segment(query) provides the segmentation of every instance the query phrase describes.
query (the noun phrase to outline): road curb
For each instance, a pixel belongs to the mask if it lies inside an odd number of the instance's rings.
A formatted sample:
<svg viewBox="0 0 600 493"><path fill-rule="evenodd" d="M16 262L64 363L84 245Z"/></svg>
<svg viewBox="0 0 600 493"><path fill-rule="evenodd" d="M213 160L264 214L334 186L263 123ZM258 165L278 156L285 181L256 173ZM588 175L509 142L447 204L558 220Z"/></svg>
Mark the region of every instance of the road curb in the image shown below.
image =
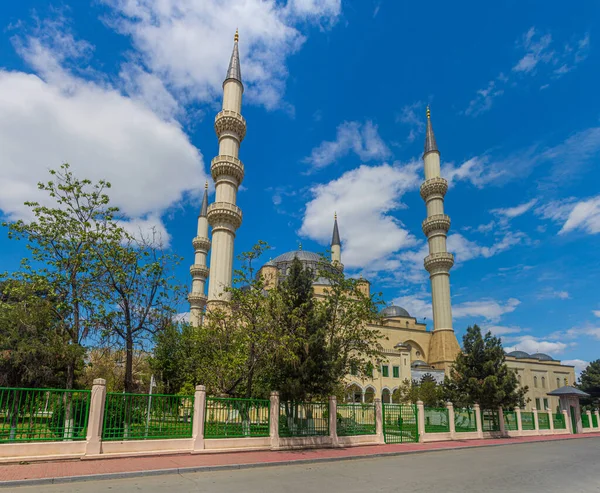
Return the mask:
<svg viewBox="0 0 600 493"><path fill-rule="evenodd" d="M74 483L103 480L126 479L139 477L158 476L174 474L181 474L203 472L211 472L294 465L337 462L353 460L370 459L408 455L440 452L456 450L465 450L478 448L499 447L514 445L523 445L537 443L558 442L568 440L575 440L587 438L599 438L595 436L580 436L570 436L558 439L546 439L518 442L486 444L482 445L471 445L432 449L414 450L387 452L365 455L355 455L339 457L331 457L307 459L288 460L272 462L229 464L223 465L201 466L123 472L49 478L41 478L5 481L0 482L0 489L12 487Z"/></svg>

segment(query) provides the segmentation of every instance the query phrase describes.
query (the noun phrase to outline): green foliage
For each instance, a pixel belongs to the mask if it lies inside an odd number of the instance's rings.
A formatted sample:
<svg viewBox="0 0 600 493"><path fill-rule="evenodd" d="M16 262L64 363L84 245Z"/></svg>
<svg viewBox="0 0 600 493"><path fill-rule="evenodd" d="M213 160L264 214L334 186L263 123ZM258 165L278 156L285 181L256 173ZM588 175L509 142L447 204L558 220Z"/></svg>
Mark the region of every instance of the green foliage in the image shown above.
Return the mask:
<svg viewBox="0 0 600 493"><path fill-rule="evenodd" d="M422 401L426 407L440 407L444 405L444 396L442 386L437 384L431 375L425 374L419 382L405 379L399 387L394 392L392 396L393 402L410 403L415 404L419 401Z"/></svg>
<svg viewBox="0 0 600 493"><path fill-rule="evenodd" d="M484 409L496 409L500 406L507 409L511 409L516 406L524 406L528 386L520 388L514 371L508 368L505 362L505 355L500 338L494 336L489 332L483 337L479 326L468 327L463 340L463 351L459 353L450 372L450 377L446 377L444 385L444 395L445 399L454 403L455 407L470 407L477 402Z"/></svg>
<svg viewBox="0 0 600 493"><path fill-rule="evenodd" d="M578 389L590 394L590 398L582 399L582 403L589 409L597 407L600 402L600 359L593 361L582 371L579 381Z"/></svg>

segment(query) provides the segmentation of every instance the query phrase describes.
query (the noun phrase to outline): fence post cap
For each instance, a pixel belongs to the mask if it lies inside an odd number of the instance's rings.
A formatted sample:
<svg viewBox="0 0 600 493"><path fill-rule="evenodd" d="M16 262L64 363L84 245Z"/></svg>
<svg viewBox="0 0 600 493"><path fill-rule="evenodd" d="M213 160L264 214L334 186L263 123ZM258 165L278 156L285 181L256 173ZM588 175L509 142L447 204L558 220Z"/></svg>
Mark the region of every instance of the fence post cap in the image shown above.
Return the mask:
<svg viewBox="0 0 600 493"><path fill-rule="evenodd" d="M206 391L206 387L203 385L196 385L195 390L198 392L204 392Z"/></svg>
<svg viewBox="0 0 600 493"><path fill-rule="evenodd" d="M449 401L447 402L446 403L446 407L448 408L453 407L453 403Z"/></svg>
<svg viewBox="0 0 600 493"><path fill-rule="evenodd" d="M102 386L106 386L106 380L102 378L97 378L93 380L93 384L94 386L98 385Z"/></svg>
<svg viewBox="0 0 600 493"><path fill-rule="evenodd" d="M532 412L536 412L538 410L534 407L532 407Z"/></svg>
<svg viewBox="0 0 600 493"><path fill-rule="evenodd" d="M474 403L473 407L479 409L480 407L479 403Z"/></svg>
<svg viewBox="0 0 600 493"><path fill-rule="evenodd" d="M329 398L330 401L337 401L337 397L334 395L330 395Z"/></svg>
<svg viewBox="0 0 600 493"><path fill-rule="evenodd" d="M271 391L271 394L269 394L273 397L279 396L279 391Z"/></svg>
<svg viewBox="0 0 600 493"><path fill-rule="evenodd" d="M416 404L419 406L423 406L424 405L423 401L419 400L418 400Z"/></svg>

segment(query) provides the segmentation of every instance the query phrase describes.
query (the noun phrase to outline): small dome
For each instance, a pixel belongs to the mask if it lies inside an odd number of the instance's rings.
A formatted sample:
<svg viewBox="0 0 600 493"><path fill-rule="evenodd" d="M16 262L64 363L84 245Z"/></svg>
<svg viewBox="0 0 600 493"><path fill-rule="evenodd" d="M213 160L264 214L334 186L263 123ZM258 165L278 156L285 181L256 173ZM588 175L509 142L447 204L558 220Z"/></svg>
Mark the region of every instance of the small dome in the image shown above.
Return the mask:
<svg viewBox="0 0 600 493"><path fill-rule="evenodd" d="M412 362L411 365L412 368L429 367L429 366L425 361L421 360L416 360Z"/></svg>
<svg viewBox="0 0 600 493"><path fill-rule="evenodd" d="M527 353L523 351L515 350L517 351L514 351L507 353L507 356L511 356L517 358L517 359L530 358L531 356Z"/></svg>
<svg viewBox="0 0 600 493"><path fill-rule="evenodd" d="M406 317L411 318L410 314L403 308L395 305L391 305L383 309L380 313L384 318L402 317Z"/></svg>
<svg viewBox="0 0 600 493"><path fill-rule="evenodd" d="M272 264L277 264L283 262L292 262L296 258L301 261L308 261L319 262L323 259L320 255L313 252L302 250L293 251L287 252L271 260Z"/></svg>
<svg viewBox="0 0 600 493"><path fill-rule="evenodd" d="M542 353L535 353L530 356L530 357L534 359L537 359L541 361L554 361L554 359L550 356L546 354Z"/></svg>

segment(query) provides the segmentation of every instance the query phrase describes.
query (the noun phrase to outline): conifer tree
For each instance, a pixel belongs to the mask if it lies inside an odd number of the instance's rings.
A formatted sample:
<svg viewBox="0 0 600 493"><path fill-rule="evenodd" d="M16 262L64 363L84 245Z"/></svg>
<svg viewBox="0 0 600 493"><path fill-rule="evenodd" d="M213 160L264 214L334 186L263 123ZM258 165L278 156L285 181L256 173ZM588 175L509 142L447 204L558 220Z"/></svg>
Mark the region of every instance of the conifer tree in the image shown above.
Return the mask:
<svg viewBox="0 0 600 493"><path fill-rule="evenodd" d="M591 395L590 398L584 400L584 404L589 405L597 405L600 401L600 359L597 359L589 364L582 372L580 378L579 389Z"/></svg>

